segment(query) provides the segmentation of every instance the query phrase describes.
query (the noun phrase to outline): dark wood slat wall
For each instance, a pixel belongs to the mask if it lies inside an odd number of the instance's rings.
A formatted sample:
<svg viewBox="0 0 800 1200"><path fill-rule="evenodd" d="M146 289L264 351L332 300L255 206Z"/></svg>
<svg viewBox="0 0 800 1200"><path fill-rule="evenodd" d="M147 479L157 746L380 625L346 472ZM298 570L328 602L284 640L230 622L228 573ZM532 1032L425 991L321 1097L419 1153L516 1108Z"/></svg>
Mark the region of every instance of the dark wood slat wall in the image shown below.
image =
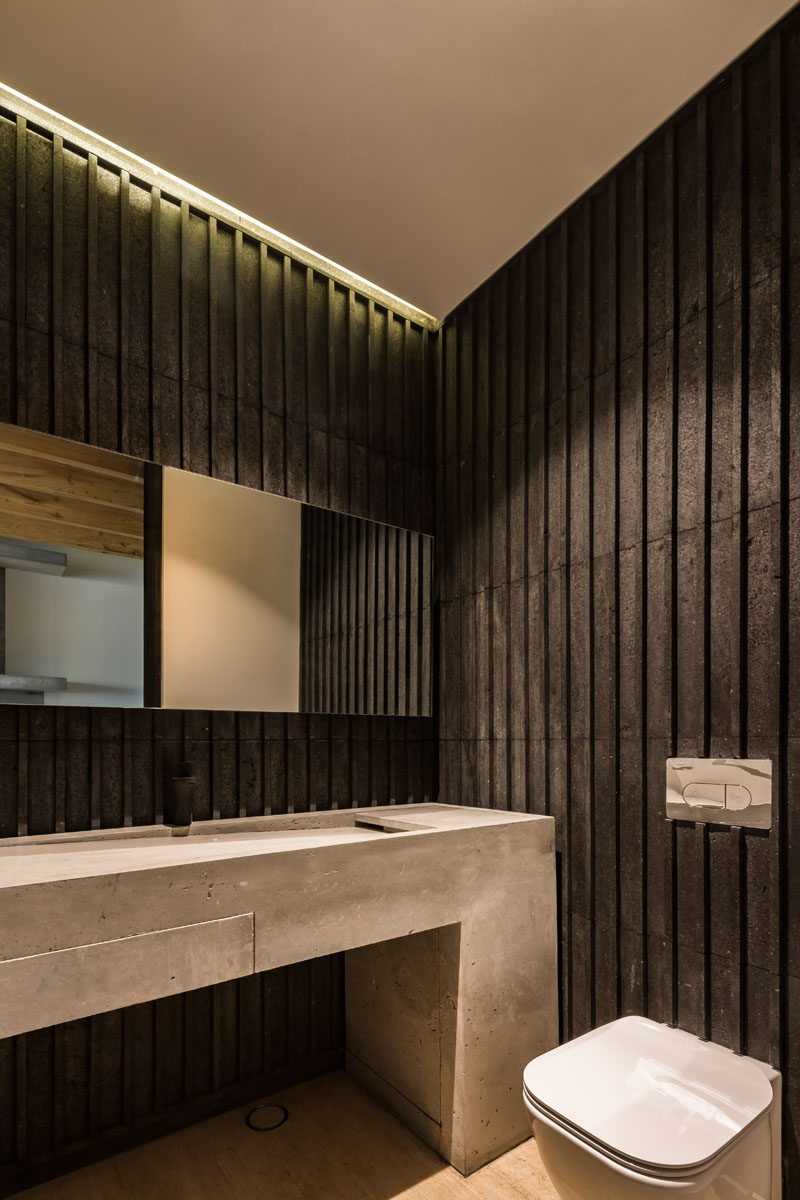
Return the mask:
<svg viewBox="0 0 800 1200"><path fill-rule="evenodd" d="M301 527L300 709L308 713L357 713L394 716L431 716L432 539L414 531L370 522L322 508L303 507Z"/></svg>
<svg viewBox="0 0 800 1200"><path fill-rule="evenodd" d="M433 393L436 335L177 199L7 113L0 115L0 419L425 532L433 532ZM341 1062L343 1042L341 960L321 960L0 1042L0 1194L15 1190L41 1170L112 1149L127 1137L156 1134L272 1084ZM0 706L0 836L159 821L163 775L188 756L200 778L201 816L212 817L427 799L435 795L435 732L432 720Z"/></svg>
<svg viewBox="0 0 800 1200"><path fill-rule="evenodd" d="M438 420L438 552L441 594L439 687L441 799L553 814L561 860L562 1032L568 1038L626 1012L645 1013L772 1062L784 1071L787 1195L800 1193L800 544L800 466L797 391L800 336L800 19L796 11L450 314L443 327L443 399ZM665 760L670 754L770 757L775 769L774 827L769 834L665 821Z"/></svg>

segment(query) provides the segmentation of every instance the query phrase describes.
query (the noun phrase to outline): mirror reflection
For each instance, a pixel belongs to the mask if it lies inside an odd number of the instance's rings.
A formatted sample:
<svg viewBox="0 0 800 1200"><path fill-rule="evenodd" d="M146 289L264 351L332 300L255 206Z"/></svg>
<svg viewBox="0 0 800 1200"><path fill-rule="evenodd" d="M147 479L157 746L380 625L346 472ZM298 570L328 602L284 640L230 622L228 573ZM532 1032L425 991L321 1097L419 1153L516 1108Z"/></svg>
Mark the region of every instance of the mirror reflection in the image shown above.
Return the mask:
<svg viewBox="0 0 800 1200"><path fill-rule="evenodd" d="M432 538L414 532L304 505L302 515L301 562L302 593L301 608L300 706L304 712L356 712L377 714L429 715L431 710L431 681L430 677Z"/></svg>
<svg viewBox="0 0 800 1200"><path fill-rule="evenodd" d="M62 705L141 706L143 702L143 599L144 506L143 464L134 459L16 427L0 425L0 702Z"/></svg>
<svg viewBox="0 0 800 1200"><path fill-rule="evenodd" d="M0 424L0 702L155 707L212 710L431 715L432 538L173 468L164 468L41 433Z"/></svg>
<svg viewBox="0 0 800 1200"><path fill-rule="evenodd" d="M299 712L301 503L168 467L162 472L161 610L162 614L161 683L160 703L163 707Z"/></svg>

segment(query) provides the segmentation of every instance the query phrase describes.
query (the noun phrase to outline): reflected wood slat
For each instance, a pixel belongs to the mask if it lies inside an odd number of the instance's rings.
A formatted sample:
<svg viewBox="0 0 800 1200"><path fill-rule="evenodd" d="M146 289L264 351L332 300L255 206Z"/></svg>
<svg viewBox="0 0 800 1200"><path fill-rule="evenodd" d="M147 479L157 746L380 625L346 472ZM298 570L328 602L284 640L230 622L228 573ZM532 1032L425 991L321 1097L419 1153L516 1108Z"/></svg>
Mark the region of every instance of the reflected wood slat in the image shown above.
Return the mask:
<svg viewBox="0 0 800 1200"><path fill-rule="evenodd" d="M138 459L90 445L73 441L19 426L4 424L0 429L0 448L33 454L38 458L68 465L80 465L90 468L93 472L106 473L112 476L142 481L142 463Z"/></svg>
<svg viewBox="0 0 800 1200"><path fill-rule="evenodd" d="M61 447L57 448L58 457L48 453L45 448L58 440L47 435L40 450L29 450L6 447L6 432L14 427L0 426L0 478L3 484L37 492L46 496L88 501L111 508L141 514L142 508L143 474L141 464L135 476L124 470L117 473L81 464L79 460L82 447L76 443L77 450L74 461L70 462L67 454L61 455ZM125 466L130 460L120 455L120 464Z"/></svg>
<svg viewBox="0 0 800 1200"><path fill-rule="evenodd" d="M135 558L143 558L143 538L119 535L74 524L63 520L26 516L8 511L0 516L0 524L3 536L17 539L67 547L77 548Z"/></svg>

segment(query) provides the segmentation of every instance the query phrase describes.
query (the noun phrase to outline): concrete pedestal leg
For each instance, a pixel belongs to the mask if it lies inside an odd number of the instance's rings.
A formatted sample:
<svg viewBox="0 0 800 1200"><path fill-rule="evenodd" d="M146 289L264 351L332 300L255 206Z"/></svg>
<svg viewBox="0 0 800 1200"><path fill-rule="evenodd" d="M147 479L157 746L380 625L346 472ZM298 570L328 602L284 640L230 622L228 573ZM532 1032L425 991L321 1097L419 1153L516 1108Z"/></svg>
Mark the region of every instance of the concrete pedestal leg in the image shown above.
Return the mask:
<svg viewBox="0 0 800 1200"><path fill-rule="evenodd" d="M507 894L488 894L463 922L349 951L346 955L347 1066L350 1073L465 1176L530 1136L530 1126L521 1096L523 1068L529 1060L557 1043L557 1021L555 916L549 903L536 918L535 905L509 910Z"/></svg>

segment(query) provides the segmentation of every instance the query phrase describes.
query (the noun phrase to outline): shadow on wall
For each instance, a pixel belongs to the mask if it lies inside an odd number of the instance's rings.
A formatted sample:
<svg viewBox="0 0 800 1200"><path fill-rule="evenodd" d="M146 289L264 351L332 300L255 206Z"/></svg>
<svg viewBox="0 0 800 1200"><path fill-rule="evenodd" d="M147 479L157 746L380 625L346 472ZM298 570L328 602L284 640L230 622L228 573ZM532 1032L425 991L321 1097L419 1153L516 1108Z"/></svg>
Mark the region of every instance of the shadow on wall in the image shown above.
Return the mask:
<svg viewBox="0 0 800 1200"><path fill-rule="evenodd" d="M571 1037L625 1012L645 1013L781 1067L789 1118L797 1088L791 1066L800 1044L800 1016L787 999L790 978L800 977L791 880L799 865L789 835L800 756L795 698L800 678L789 648L796 638L796 520L790 498L800 492L786 364L798 332L788 281L800 219L800 148L792 134L800 114L800 36L796 11L453 312L443 328L444 383L439 445L440 680L441 798L553 814L561 863L563 1037ZM771 834L665 821L665 761L670 755L769 758L775 772ZM800 1171L794 1134L789 1131L790 1178Z"/></svg>

